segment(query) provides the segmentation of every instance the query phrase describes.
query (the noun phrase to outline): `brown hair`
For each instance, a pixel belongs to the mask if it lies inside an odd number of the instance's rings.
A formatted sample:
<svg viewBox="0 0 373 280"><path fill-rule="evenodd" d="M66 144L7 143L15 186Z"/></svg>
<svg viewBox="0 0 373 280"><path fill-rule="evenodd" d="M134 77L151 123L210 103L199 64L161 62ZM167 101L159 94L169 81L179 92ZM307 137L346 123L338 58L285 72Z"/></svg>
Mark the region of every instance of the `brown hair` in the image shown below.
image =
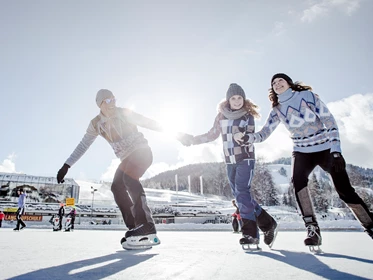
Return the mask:
<svg viewBox="0 0 373 280"><path fill-rule="evenodd" d="M250 100L249 99L245 99L244 102L242 109L243 108L250 114L255 118L260 118L259 110L259 106L255 104ZM226 107L230 108L229 101L230 100L225 100L221 102L219 106Z"/></svg>

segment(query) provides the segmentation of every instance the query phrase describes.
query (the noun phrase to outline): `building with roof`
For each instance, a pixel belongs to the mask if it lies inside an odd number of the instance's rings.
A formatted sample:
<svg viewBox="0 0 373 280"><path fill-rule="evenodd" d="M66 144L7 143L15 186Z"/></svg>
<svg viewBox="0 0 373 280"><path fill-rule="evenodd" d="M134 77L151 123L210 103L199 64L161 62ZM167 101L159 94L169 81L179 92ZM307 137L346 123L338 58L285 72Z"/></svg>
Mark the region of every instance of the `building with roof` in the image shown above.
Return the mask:
<svg viewBox="0 0 373 280"><path fill-rule="evenodd" d="M78 202L80 187L72 178L66 178L64 183L58 185L56 178L54 177L35 176L31 175L16 173L0 173L0 202L16 202L18 198L17 191L22 188L26 194L26 202L31 203L52 203L65 202L66 198L73 198Z"/></svg>

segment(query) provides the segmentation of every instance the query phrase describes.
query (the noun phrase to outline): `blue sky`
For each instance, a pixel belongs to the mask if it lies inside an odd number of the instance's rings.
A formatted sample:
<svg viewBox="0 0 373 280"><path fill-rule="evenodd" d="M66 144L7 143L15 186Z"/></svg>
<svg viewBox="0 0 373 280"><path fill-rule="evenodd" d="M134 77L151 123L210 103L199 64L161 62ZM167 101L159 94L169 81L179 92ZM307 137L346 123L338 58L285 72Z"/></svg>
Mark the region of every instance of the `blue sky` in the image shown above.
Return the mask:
<svg viewBox="0 0 373 280"><path fill-rule="evenodd" d="M240 84L250 99L260 106L262 118L256 121L258 130L263 125L270 109L267 93L272 75L281 71L312 86L336 117L341 130L342 150L347 162L373 168L371 140L373 133L373 93L372 89L373 37L371 29L372 23L373 1L366 0L270 1L41 1L0 1L0 58L0 74L3 103L1 113L2 132L0 139L0 172L20 172L33 175L54 176L82 138L89 123L99 112L95 102L96 91L107 87L116 95L118 106L129 107L146 116L162 122L175 130L184 131L195 135L207 132L212 126L218 104L224 97L229 84L233 82ZM194 162L222 161L220 139L214 143L187 148L165 134L142 129L153 150L154 162L147 175ZM68 176L77 179L111 179L118 162L108 143L99 137L85 155L69 171ZM268 160L291 155L291 143L285 130L280 127L266 142L256 145L257 156Z"/></svg>

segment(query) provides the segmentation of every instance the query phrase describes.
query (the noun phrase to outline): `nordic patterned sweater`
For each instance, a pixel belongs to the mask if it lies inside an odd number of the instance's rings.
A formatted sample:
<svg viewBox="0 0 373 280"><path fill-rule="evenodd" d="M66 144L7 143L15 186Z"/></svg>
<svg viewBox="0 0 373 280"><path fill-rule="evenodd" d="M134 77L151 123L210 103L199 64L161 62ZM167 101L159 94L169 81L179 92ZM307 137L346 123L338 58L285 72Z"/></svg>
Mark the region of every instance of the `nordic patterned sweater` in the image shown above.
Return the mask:
<svg viewBox="0 0 373 280"><path fill-rule="evenodd" d="M227 107L223 107L224 101L219 106L218 110L219 112L215 119L213 126L207 133L194 137L193 144L194 145L210 142L216 140L219 136L221 134L223 142L223 150L226 164L234 164L247 159L255 159L254 147L253 145L241 146L233 140L233 135L238 132L255 132L255 128L254 117L243 109L236 111L231 111Z"/></svg>
<svg viewBox="0 0 373 280"><path fill-rule="evenodd" d="M143 134L138 131L137 126L157 131L162 131L162 127L159 123L134 112L128 109L117 107L113 117L106 117L101 113L92 119L83 138L76 148L65 163L69 165L70 167L78 161L88 149L93 142L94 142L98 135L100 135L108 141L117 157L122 161L137 149L149 147L147 141L144 137Z"/></svg>
<svg viewBox="0 0 373 280"><path fill-rule="evenodd" d="M320 99L317 95L312 92L307 90L299 92L295 92L290 88L279 96L279 105L272 109L264 126L259 132L251 134L247 133L244 138L244 143L255 143L262 142L267 139L276 128L280 122L284 124L287 129L290 133L290 136L293 141L293 150L298 152L309 153L331 149L331 152L341 152L340 141L338 129L335 119L324 103Z"/></svg>

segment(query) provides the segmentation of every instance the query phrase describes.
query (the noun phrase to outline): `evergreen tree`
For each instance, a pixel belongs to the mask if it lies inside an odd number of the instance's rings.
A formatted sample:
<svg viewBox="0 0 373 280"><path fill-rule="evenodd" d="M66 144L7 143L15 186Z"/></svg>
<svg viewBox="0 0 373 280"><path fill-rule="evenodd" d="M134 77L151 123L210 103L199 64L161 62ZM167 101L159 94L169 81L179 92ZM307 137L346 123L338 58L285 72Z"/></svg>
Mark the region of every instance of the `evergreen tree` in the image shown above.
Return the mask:
<svg viewBox="0 0 373 280"><path fill-rule="evenodd" d="M311 176L312 176L310 181L308 185L310 193L316 212L327 212L328 206L328 202L327 195L325 195L324 191L321 185L318 181L315 172L313 172Z"/></svg>
<svg viewBox="0 0 373 280"><path fill-rule="evenodd" d="M257 160L254 175L251 186L252 186L252 193L254 197L258 203L263 205L270 206L279 205L277 190L275 187L272 176L268 169L266 165L259 160Z"/></svg>
<svg viewBox="0 0 373 280"><path fill-rule="evenodd" d="M279 174L283 176L287 177L287 173L284 167L281 167L279 171Z"/></svg>

